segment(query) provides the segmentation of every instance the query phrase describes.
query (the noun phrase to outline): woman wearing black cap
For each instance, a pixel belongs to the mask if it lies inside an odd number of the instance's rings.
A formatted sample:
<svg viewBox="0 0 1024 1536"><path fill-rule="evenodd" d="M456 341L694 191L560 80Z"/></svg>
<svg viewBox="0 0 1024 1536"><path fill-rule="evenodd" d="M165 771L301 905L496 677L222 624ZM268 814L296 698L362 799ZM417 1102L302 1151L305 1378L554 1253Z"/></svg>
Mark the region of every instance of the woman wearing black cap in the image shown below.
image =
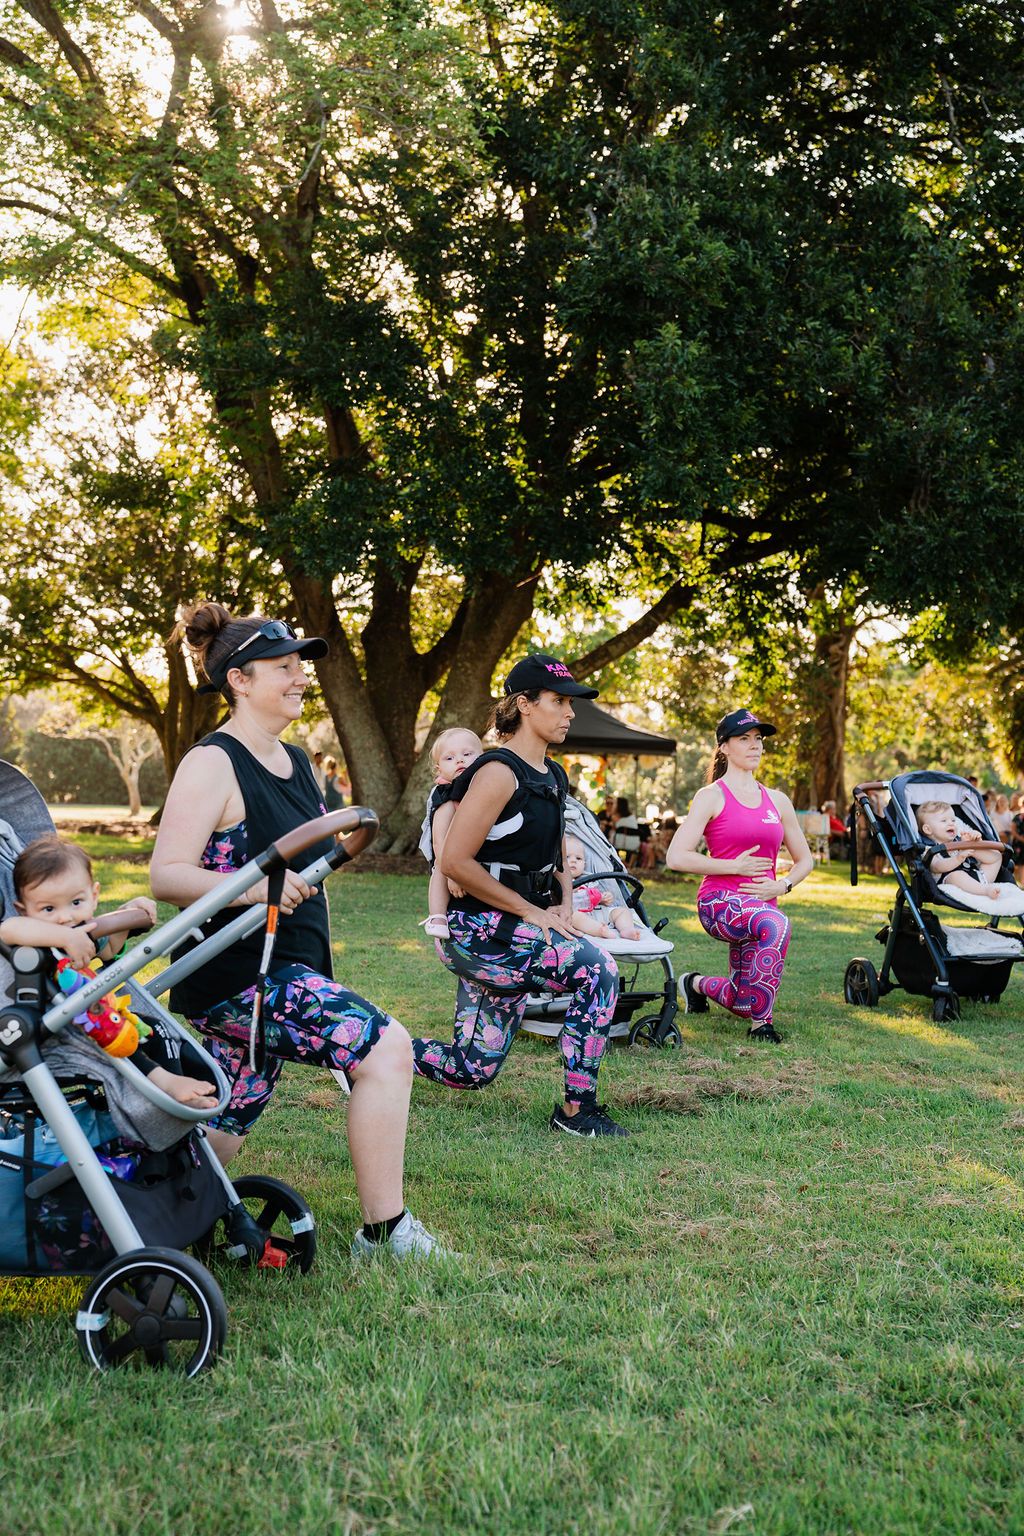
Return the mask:
<svg viewBox="0 0 1024 1536"><path fill-rule="evenodd" d="M457 804L440 859L443 874L466 894L451 899L447 913L450 937L442 949L443 959L458 977L454 1042L414 1040L414 1071L453 1088L482 1088L495 1077L505 1061L524 1014L528 993L537 987L570 994L559 1042L565 1069L564 1102L556 1105L549 1122L553 1130L584 1137L628 1135L597 1101L597 1078L618 995L618 972L613 958L572 928L571 879L562 875L566 774L545 756L549 747L561 747L573 717L572 698L595 697L597 692L576 682L566 665L547 655L530 655L513 666L491 722L504 747L483 753L454 781L453 798Z"/></svg>
<svg viewBox="0 0 1024 1536"><path fill-rule="evenodd" d="M788 796L758 784L755 775L761 760L764 738L776 733L776 728L742 708L724 716L716 728L717 747L708 785L698 791L665 856L669 868L704 875L698 896L698 915L705 932L730 945L730 976L726 978L687 973L680 978L680 989L688 1012L706 1012L709 998L750 1023L748 1033L754 1040L779 1043L772 1016L789 942L790 922L777 908L777 898L786 895L811 871L814 862ZM776 858L783 844L795 862L786 878L776 876ZM708 855L696 852L702 837L707 841Z"/></svg>
<svg viewBox="0 0 1024 1536"><path fill-rule="evenodd" d="M402 1179L412 1062L409 1037L400 1024L332 979L329 917L325 895L288 869L280 904L281 918L264 1004L268 1061L262 1073L248 1070L248 1037L263 940L261 932L236 943L172 989L171 1004L201 1031L232 1085L232 1097L210 1138L223 1163L228 1163L266 1106L286 1059L350 1074L352 1088L347 1120L348 1137L364 1221L352 1244L353 1256L363 1257L384 1246L399 1256L436 1252L436 1240L403 1208ZM300 716L308 679L301 662L327 654L325 640L297 638L287 624L257 615L237 619L217 603L205 603L188 612L179 629L206 679L205 690L222 692L230 711L229 721L191 750L180 763L168 793L151 865L152 889L158 897L185 907L284 834L325 811L306 753L281 741L282 732ZM266 880L245 892L241 906L266 901ZM215 932L238 915L229 909L210 920L205 932ZM301 855L309 863L334 845L329 841Z"/></svg>

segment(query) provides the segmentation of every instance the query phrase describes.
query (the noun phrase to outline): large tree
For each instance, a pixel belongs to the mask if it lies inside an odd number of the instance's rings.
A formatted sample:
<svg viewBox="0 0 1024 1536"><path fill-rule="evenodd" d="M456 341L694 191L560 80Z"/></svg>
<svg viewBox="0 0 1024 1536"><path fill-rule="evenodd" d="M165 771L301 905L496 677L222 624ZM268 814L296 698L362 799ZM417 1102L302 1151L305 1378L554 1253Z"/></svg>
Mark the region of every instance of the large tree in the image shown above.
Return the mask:
<svg viewBox="0 0 1024 1536"><path fill-rule="evenodd" d="M529 618L545 571L582 583L603 565L658 599L631 627L577 659L585 672L616 659L711 580L790 554L801 589L857 577L915 603L970 567L971 545L953 536L937 559L931 546L966 504L969 464L981 457L992 528L1018 518L1001 409L1018 394L1007 293L1018 252L1013 222L1021 64L1011 19L994 6L905 3L870 30L840 7L643 3L512 5L431 6L259 0L242 16L211 3L91 0L64 16L50 0L4 0L2 117L10 152L4 205L21 218L11 269L64 281L126 267L152 286L155 339L169 366L190 368L206 387L222 442L245 477L264 545L282 564L300 620L333 642L319 676L360 796L390 811L398 834L419 816L413 728L424 696L440 689L437 724L477 721L499 659ZM450 577L451 604L420 601L438 575Z"/></svg>

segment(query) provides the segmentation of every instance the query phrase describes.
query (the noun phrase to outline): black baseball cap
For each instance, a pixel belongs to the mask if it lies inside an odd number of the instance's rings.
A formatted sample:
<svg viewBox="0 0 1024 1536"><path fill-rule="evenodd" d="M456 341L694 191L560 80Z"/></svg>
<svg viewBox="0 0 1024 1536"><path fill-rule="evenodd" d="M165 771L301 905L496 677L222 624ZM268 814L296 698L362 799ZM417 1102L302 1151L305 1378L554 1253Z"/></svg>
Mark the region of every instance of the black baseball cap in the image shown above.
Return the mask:
<svg viewBox="0 0 1024 1536"><path fill-rule="evenodd" d="M599 690L585 686L575 680L565 663L551 656L534 653L523 658L514 665L504 682L504 695L509 696L544 689L564 695L593 699L598 696Z"/></svg>
<svg viewBox="0 0 1024 1536"><path fill-rule="evenodd" d="M752 728L761 731L762 738L777 734L777 727L759 719L748 709L738 709L722 717L716 727L716 740L719 745L729 738L743 734Z"/></svg>
<svg viewBox="0 0 1024 1536"><path fill-rule="evenodd" d="M200 695L221 692L231 669L257 659L270 659L296 653L304 660L317 660L328 654L329 648L327 641L320 637L299 638L286 622L278 620L264 622L216 664L209 675L209 680L198 688Z"/></svg>

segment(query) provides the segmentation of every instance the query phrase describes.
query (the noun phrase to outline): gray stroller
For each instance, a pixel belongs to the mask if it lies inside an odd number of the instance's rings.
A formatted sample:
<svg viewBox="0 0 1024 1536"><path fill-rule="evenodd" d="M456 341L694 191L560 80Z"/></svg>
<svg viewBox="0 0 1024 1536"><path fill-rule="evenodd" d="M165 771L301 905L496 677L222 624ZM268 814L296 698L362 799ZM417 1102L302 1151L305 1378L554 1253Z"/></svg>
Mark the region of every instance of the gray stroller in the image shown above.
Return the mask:
<svg viewBox="0 0 1024 1536"><path fill-rule="evenodd" d="M267 922L267 907L246 907L234 921L142 985L131 978L189 937L201 936L201 925L258 882L296 864L303 850L333 835L353 834L300 873L315 885L370 843L378 828L375 813L356 806L300 825L145 939L68 997L54 983L52 953L27 946L0 949L0 1275L90 1275L74 1324L85 1361L101 1372L123 1364L175 1368L190 1378L214 1363L226 1339L227 1313L220 1285L188 1247L238 1264L307 1271L317 1249L314 1218L302 1196L281 1181L258 1176L230 1179L209 1147L203 1123L212 1112L185 1108L153 1085L131 1060L105 1054L74 1025L75 1019L115 989L126 986L134 1013L153 1029L144 1049L158 1064L212 1082L218 1094L217 1114L226 1106L230 1087L216 1063L157 1000L173 983ZM45 803L29 780L9 763L0 763L0 907L13 901L11 870L22 845L55 829ZM150 926L141 910L139 932Z"/></svg>
<svg viewBox="0 0 1024 1536"><path fill-rule="evenodd" d="M609 1037L648 1047L678 1047L683 1041L675 1020L678 1012L677 985L671 961L673 943L660 937L668 919L651 924L642 903L643 883L626 870L624 863L602 831L595 816L580 802L570 797L566 803L565 832L583 844L586 857L586 871L573 885L598 884L608 889L616 903L630 907L641 933L640 940L593 940L615 956L623 980ZM551 1039L558 1036L569 1000L565 994L536 993L529 997L522 1027L525 1032ZM637 986L641 965L656 964L663 972L658 988Z"/></svg>

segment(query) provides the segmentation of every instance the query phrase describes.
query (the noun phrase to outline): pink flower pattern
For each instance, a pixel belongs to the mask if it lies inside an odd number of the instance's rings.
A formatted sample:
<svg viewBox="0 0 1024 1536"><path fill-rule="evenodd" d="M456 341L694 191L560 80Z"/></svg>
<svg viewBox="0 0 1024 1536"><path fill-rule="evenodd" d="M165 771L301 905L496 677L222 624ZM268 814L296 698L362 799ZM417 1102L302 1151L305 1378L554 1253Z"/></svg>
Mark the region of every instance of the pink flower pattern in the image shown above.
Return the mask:
<svg viewBox="0 0 1024 1536"><path fill-rule="evenodd" d="M513 922L509 914L493 911L473 915L453 908L448 911L450 939L438 947L443 962L458 978L453 1044L414 1039L414 1071L452 1088L479 1089L491 1082L503 1066L522 1021L529 991L540 990L571 994L559 1040L565 1075L565 1098L569 1103L593 1099L618 996L618 972L614 959L582 936L572 939L556 934L549 945L533 925Z"/></svg>

